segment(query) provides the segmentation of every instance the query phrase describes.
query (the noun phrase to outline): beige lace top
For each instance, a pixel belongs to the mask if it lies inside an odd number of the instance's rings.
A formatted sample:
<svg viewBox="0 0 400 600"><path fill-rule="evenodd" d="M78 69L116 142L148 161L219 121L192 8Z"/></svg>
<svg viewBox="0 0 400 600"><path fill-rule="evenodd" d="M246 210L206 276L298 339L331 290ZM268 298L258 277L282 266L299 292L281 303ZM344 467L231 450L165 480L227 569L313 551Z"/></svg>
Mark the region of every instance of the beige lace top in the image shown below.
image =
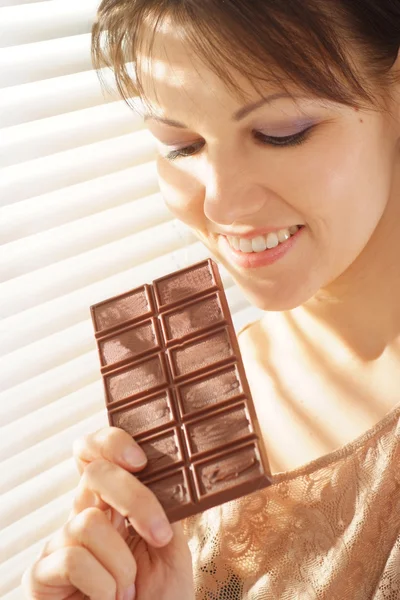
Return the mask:
<svg viewBox="0 0 400 600"><path fill-rule="evenodd" d="M400 403L383 420L355 441L328 455L313 461L298 469L273 475L273 485L261 491L187 519L184 524L192 553L196 593L196 600L371 600L400 600L400 452L399 448L400 426Z"/></svg>

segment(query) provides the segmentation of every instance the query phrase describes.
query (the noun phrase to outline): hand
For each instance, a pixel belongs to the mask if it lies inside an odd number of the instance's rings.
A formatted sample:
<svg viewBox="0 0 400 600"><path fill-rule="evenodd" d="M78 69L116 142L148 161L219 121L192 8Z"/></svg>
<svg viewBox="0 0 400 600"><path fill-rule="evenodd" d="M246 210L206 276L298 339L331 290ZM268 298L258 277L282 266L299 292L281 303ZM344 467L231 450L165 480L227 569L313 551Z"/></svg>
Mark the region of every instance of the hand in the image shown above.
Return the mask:
<svg viewBox="0 0 400 600"><path fill-rule="evenodd" d="M46 544L38 560L24 573L23 584L26 597L30 600L81 600L85 597L93 600L194 600L194 591L190 551L180 523L169 524L164 511L155 495L132 474L145 467L140 458L146 458L140 448L127 433L119 429L109 427L87 436L74 444L74 452L81 478L69 520ZM125 526L126 517L141 536L130 537Z"/></svg>

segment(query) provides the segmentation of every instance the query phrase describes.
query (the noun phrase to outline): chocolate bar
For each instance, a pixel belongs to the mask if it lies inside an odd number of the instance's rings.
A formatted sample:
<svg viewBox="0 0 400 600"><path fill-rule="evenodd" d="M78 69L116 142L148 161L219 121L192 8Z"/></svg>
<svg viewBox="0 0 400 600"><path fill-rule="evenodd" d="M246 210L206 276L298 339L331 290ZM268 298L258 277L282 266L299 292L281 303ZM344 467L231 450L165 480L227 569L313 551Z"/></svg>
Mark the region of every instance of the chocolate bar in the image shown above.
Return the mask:
<svg viewBox="0 0 400 600"><path fill-rule="evenodd" d="M268 486L271 482L270 471L223 286L216 263L209 259L92 306L91 310L100 361L110 426L121 427L130 434L146 453L148 460L146 467L134 475L156 494L171 523Z"/></svg>

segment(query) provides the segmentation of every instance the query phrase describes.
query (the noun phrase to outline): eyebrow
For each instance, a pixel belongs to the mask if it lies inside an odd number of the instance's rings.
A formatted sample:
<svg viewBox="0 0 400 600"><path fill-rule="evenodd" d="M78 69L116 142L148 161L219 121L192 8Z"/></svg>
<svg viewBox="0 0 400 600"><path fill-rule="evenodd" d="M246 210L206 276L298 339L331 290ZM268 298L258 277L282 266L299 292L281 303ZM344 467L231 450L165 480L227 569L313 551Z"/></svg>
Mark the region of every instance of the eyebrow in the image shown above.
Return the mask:
<svg viewBox="0 0 400 600"><path fill-rule="evenodd" d="M278 99L285 98L293 98L293 95L286 93L276 93L263 98L258 101L240 109L232 116L232 120L237 122L242 120L252 112L260 108L266 104L270 103ZM177 128L187 129L187 126L177 121L163 118L149 112L144 113L144 120L154 120L163 124ZM305 97L303 96L296 96L299 97Z"/></svg>

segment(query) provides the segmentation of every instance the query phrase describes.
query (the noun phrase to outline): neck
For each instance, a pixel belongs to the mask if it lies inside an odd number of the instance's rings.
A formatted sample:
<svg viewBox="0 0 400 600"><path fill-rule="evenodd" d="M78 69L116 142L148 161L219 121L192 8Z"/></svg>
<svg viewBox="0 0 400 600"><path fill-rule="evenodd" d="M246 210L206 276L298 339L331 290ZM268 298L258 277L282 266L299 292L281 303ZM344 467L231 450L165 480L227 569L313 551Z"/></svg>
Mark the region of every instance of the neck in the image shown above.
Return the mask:
<svg viewBox="0 0 400 600"><path fill-rule="evenodd" d="M304 328L304 324L312 320L315 326L320 326L331 331L355 358L365 362L378 359L389 346L397 346L400 341L400 164L398 166L389 200L384 213L373 235L364 249L348 270L304 305L291 312L289 319L294 319L298 327Z"/></svg>

